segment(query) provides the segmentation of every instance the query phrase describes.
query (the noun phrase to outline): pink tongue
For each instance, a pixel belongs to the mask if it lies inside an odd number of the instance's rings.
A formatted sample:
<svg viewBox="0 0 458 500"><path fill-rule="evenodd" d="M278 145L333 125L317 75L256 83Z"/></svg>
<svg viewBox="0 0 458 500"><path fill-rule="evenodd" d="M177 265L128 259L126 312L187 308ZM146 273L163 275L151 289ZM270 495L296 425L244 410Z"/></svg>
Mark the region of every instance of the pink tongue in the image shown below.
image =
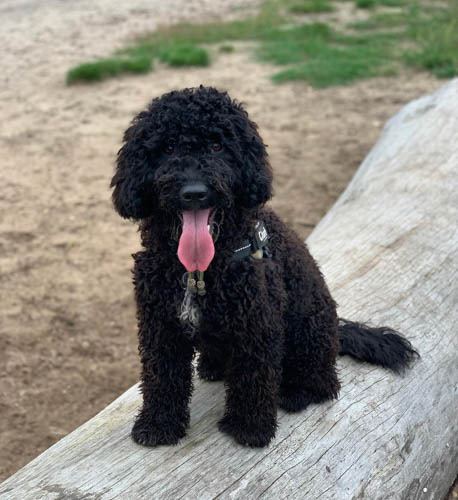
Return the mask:
<svg viewBox="0 0 458 500"><path fill-rule="evenodd" d="M208 220L211 209L186 211L182 212L183 224L183 228L179 243L177 255L180 261L188 271L205 271L208 267L214 256L215 251L212 238L208 230Z"/></svg>

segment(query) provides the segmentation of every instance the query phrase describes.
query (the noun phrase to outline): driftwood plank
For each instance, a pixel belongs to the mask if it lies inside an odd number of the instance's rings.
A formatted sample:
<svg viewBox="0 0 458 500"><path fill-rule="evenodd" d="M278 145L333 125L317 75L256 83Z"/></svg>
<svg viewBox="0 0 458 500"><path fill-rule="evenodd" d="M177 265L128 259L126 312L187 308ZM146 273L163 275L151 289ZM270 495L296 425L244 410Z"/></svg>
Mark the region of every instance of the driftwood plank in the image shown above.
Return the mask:
<svg viewBox="0 0 458 500"><path fill-rule="evenodd" d="M196 382L192 405L191 428L188 437L177 446L148 449L135 445L128 435L141 399L135 386L93 418L0 485L0 499L163 499L238 499L242 498L299 499L443 499L458 470L458 332L458 148L458 80L452 81L433 94L411 102L387 123L380 139L338 201L308 239L312 252L320 263L343 317L391 325L408 335L423 357L403 379L376 367L343 358L338 362L343 386L339 401L317 406L294 416L280 412L278 436L268 448L259 450L242 448L217 431L216 423L223 410L223 384Z"/></svg>

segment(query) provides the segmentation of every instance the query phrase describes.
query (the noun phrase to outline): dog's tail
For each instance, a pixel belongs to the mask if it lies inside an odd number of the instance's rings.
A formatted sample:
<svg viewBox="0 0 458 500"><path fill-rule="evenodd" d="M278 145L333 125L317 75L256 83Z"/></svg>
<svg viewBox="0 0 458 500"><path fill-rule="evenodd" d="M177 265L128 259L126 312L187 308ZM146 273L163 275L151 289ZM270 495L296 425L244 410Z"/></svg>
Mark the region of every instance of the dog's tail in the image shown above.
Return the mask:
<svg viewBox="0 0 458 500"><path fill-rule="evenodd" d="M339 334L340 346L339 354L344 355L349 355L359 360L368 362L391 370L397 373L402 373L412 364L414 360L420 357L418 352L414 349L409 341L392 329L387 327L373 327L339 318L339 325L338 330Z"/></svg>

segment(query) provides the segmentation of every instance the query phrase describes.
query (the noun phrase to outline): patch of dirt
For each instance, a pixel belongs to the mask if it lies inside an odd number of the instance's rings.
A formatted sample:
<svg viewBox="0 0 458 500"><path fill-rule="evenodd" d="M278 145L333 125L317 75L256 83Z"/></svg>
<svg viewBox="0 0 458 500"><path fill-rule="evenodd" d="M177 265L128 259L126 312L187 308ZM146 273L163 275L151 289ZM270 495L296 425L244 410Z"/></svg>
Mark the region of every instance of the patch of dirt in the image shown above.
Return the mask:
<svg viewBox="0 0 458 500"><path fill-rule="evenodd" d="M442 83L425 74L404 74L397 78L368 80L349 87L314 90L304 83L275 85L268 80L275 68L255 63L249 45L237 43L234 54L214 54L211 68L173 70L162 68L145 76L122 78L91 86L65 87L64 74L70 66L90 58L109 54L131 37L166 23L222 14L213 1L135 0L114 3L107 0L83 0L72 2L27 0L2 2L2 30L0 37L4 53L0 92L1 121L0 194L0 409L0 479L4 479L89 418L137 381L139 372L131 275L131 254L140 247L135 226L120 219L112 210L108 186L123 132L132 118L151 98L171 89L206 84L229 90L231 95L244 102L267 144L276 176L273 205L304 239L337 198L377 139L386 120L408 101L437 88ZM230 1L225 6L239 7L255 2Z"/></svg>

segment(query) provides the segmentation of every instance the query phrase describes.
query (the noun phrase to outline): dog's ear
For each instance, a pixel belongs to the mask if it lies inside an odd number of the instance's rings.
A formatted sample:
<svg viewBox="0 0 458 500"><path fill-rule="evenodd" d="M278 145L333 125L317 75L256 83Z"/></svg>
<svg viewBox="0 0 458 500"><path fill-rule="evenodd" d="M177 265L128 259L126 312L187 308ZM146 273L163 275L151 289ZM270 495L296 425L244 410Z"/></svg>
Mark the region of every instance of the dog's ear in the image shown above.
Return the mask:
<svg viewBox="0 0 458 500"><path fill-rule="evenodd" d="M241 171L241 188L242 192L241 199L242 204L247 208L254 208L264 204L272 197L272 170L267 156L266 147L258 133L256 124L249 122L250 131L246 145L246 150L243 159L243 165Z"/></svg>
<svg viewBox="0 0 458 500"><path fill-rule="evenodd" d="M153 176L149 164L148 151L144 144L142 117L142 112L132 123L132 124L126 131L123 138L124 144L118 153L116 170L109 186L113 188L112 199L115 208L121 217L137 220L144 218L150 215L153 209L153 199L152 192Z"/></svg>

